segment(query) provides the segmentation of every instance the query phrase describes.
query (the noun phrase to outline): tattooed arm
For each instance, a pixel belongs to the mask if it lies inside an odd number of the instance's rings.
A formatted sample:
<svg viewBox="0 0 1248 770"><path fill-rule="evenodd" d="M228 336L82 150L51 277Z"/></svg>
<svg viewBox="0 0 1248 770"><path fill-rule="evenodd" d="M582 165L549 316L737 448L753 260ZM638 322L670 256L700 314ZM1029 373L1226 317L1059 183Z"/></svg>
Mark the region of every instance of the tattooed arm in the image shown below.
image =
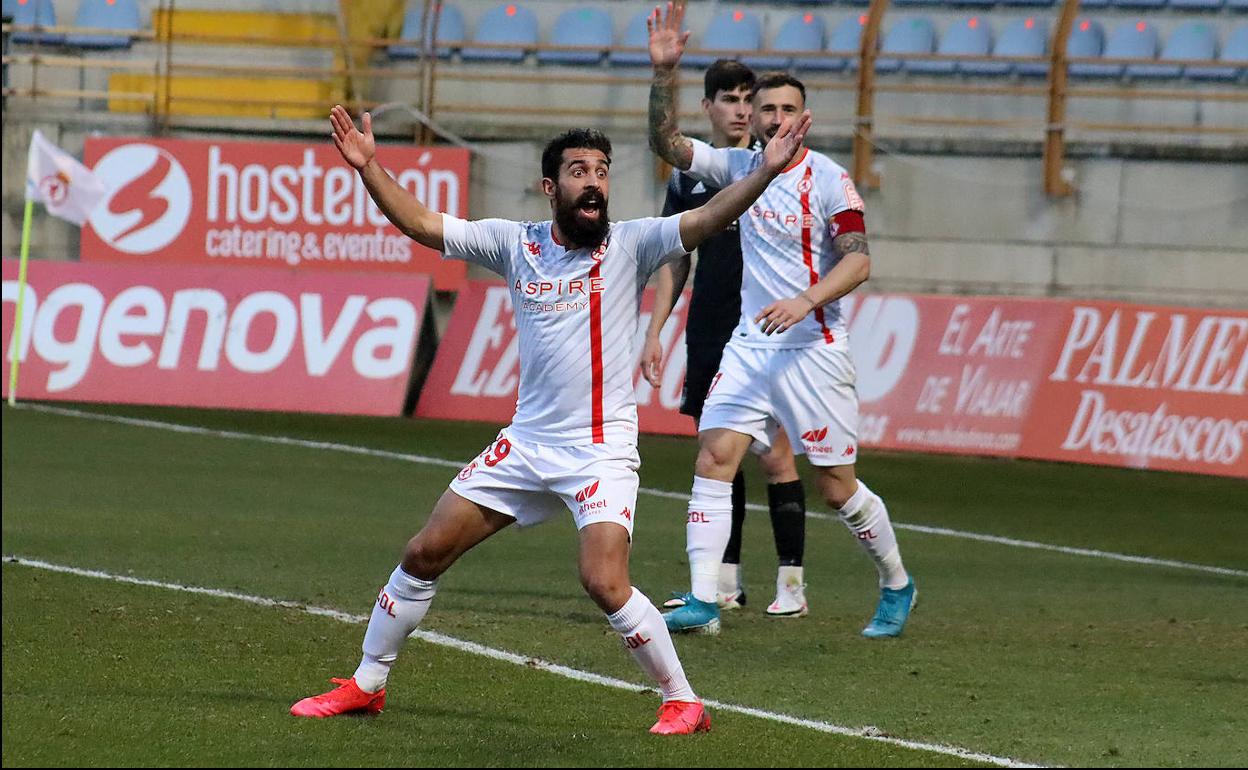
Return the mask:
<svg viewBox="0 0 1248 770"><path fill-rule="evenodd" d="M678 169L689 170L693 159L693 149L689 140L681 134L677 122L677 66L690 33L681 31L685 5L682 0L676 3L668 2L666 15L658 9L647 20L650 56L654 71L649 103L649 139L651 148L661 158Z"/></svg>
<svg viewBox="0 0 1248 770"><path fill-rule="evenodd" d="M781 332L796 324L812 311L844 296L868 279L870 274L870 256L865 232L845 232L835 237L832 245L840 259L831 271L814 285L794 297L773 303L759 313L755 320L766 334Z"/></svg>

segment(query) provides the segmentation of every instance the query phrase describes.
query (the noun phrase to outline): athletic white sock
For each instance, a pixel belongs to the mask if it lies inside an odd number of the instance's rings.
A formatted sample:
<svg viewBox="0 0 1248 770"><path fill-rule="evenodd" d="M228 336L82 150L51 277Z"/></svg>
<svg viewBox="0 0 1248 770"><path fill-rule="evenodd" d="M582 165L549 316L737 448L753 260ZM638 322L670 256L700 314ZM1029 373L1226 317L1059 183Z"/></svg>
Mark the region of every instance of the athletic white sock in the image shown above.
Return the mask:
<svg viewBox="0 0 1248 770"><path fill-rule="evenodd" d="M721 561L731 535L732 497L732 483L695 476L688 508L687 535L687 552L690 564L691 580L691 591L695 598L705 602L715 602Z"/></svg>
<svg viewBox="0 0 1248 770"><path fill-rule="evenodd" d="M737 592L741 587L740 580L740 565L736 563L725 563L720 564L718 576L718 585L717 589L719 593L725 596L731 596Z"/></svg>
<svg viewBox="0 0 1248 770"><path fill-rule="evenodd" d="M896 589L904 588L910 579L901 561L898 543L885 505L882 499L859 480L857 489L850 499L839 511L840 518L855 536L875 562L879 573L881 587Z"/></svg>
<svg viewBox="0 0 1248 770"><path fill-rule="evenodd" d="M639 665L660 687L663 701L697 701L696 697L685 675L664 620L661 614L644 594L634 587L630 599L617 611L607 616L612 628L620 633L626 645Z"/></svg>
<svg viewBox="0 0 1248 770"><path fill-rule="evenodd" d="M357 685L366 692L377 692L385 687L389 672L407 638L418 626L426 614L436 591L436 581L428 581L409 575L400 566L395 568L387 584L381 591L372 612L363 643L363 658L354 675Z"/></svg>

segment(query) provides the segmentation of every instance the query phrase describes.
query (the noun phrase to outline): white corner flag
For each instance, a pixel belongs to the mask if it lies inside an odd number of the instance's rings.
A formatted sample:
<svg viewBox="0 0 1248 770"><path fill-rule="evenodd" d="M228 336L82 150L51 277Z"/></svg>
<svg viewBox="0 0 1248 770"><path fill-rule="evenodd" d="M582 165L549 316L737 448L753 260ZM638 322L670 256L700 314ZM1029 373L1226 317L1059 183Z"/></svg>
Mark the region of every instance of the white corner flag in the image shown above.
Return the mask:
<svg viewBox="0 0 1248 770"><path fill-rule="evenodd" d="M50 214L69 221L81 226L106 193L105 187L93 173L73 157L46 139L39 131L35 130L33 134L28 159L26 196L28 200L42 203Z"/></svg>
<svg viewBox="0 0 1248 770"><path fill-rule="evenodd" d="M25 202L20 248L20 263L13 336L9 349L10 373L8 384L8 405L15 405L20 355L18 341L22 339L21 331L26 283L31 223L34 202L42 203L50 214L82 226L91 212L105 196L106 188L93 173L74 158L46 139L39 131L34 130L28 156Z"/></svg>

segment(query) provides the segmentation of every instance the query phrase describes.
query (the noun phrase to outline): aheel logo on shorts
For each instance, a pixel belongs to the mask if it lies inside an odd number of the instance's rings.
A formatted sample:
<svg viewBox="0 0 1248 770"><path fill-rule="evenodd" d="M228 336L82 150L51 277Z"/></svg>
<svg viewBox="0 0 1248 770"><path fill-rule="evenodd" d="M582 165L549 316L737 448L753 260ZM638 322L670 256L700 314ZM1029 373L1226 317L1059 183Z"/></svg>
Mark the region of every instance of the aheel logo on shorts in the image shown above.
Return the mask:
<svg viewBox="0 0 1248 770"><path fill-rule="evenodd" d="M192 205L192 190L188 175L176 158L164 150L149 144L135 143L116 147L100 158L93 169L110 191L105 201L95 208L89 220L97 235L114 249L131 254L148 254L169 246L181 235L188 221Z"/></svg>
<svg viewBox="0 0 1248 770"><path fill-rule="evenodd" d="M823 441L826 437L828 430L827 425L820 428L807 431L802 434L801 437L803 441L813 443L818 443Z"/></svg>
<svg viewBox="0 0 1248 770"><path fill-rule="evenodd" d="M592 484L581 490L575 496L576 500L580 505L578 511L578 515L582 515L590 511L600 509L605 509L607 505L606 499L596 500L593 499L596 495L599 488L600 480L596 480Z"/></svg>

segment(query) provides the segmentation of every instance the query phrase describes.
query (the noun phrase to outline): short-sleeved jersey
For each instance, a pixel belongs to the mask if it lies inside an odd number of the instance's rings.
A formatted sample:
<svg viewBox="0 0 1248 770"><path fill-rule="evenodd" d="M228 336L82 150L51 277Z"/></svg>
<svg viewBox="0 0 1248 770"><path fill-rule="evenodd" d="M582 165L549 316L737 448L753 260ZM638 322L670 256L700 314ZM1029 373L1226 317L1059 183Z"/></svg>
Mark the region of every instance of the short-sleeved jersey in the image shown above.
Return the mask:
<svg viewBox="0 0 1248 770"><path fill-rule="evenodd" d="M520 375L517 409L509 432L526 442L560 446L622 442L636 444L637 420L633 381L641 293L653 272L664 262L685 254L679 231L680 215L611 223L605 242L596 249L567 250L552 237L552 222L519 222L497 219L467 221L443 214L444 257L475 262L505 277L510 288L519 345Z"/></svg>
<svg viewBox="0 0 1248 770"><path fill-rule="evenodd" d="M741 318L733 336L739 343L757 347L788 348L831 343L846 336L839 301L826 304L784 332L766 336L753 321L760 311L775 301L792 297L816 283L840 261L832 246L834 234L830 231L832 216L847 210L863 211L863 204L847 172L827 156L805 148L802 155L772 181L764 192L739 220L743 258ZM692 166L686 173L706 183L724 187L748 175L763 161L758 150L713 147L692 139L694 150Z"/></svg>
<svg viewBox="0 0 1248 770"><path fill-rule="evenodd" d="M741 305L742 260L738 221L734 221L730 226L706 239L698 248L698 259L694 272L692 297L687 316L686 346L721 350L730 338L739 321ZM721 189L697 180L674 168L669 180L663 210L663 217L700 207Z"/></svg>

